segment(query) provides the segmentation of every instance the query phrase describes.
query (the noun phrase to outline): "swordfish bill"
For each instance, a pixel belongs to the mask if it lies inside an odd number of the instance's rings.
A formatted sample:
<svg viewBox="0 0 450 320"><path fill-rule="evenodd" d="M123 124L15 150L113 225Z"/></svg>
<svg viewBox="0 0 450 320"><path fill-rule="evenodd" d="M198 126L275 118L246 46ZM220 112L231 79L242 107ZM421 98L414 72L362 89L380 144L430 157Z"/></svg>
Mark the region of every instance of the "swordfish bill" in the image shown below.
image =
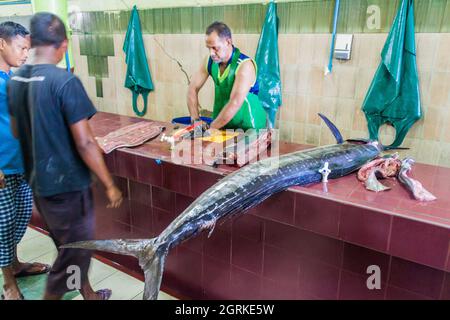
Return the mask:
<svg viewBox="0 0 450 320"><path fill-rule="evenodd" d="M171 248L186 240L196 236L206 230L211 235L217 222L222 219L243 213L273 195L295 185L306 185L320 182L323 176L318 172L327 162L331 171L328 178L335 179L349 174L357 170L366 163L377 157L383 149L382 145L375 141L370 141L364 144L355 144L344 142L339 131L325 116L320 115L331 129L338 143L333 145L323 146L291 153L277 157L268 158L248 165L223 178L203 193L162 231L160 235L151 239L125 239L82 241L73 243L63 246L63 248L78 248L103 251L133 256L137 258L145 276L144 300L152 300L157 299L161 284L165 260Z"/></svg>

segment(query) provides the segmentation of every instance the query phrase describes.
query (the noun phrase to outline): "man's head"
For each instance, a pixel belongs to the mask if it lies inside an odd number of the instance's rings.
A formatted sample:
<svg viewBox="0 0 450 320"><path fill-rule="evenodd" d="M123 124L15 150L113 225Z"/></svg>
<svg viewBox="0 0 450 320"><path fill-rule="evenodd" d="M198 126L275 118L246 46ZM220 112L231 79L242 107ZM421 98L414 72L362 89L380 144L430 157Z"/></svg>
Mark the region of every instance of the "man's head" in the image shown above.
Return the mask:
<svg viewBox="0 0 450 320"><path fill-rule="evenodd" d="M24 64L28 57L28 53L30 48L29 33L22 25L9 21L0 24L0 57L3 61L9 67L19 67Z"/></svg>
<svg viewBox="0 0 450 320"><path fill-rule="evenodd" d="M231 31L227 25L221 22L214 22L207 28L206 33L206 46L209 50L211 59L217 63L223 63L227 61L231 55L233 45Z"/></svg>
<svg viewBox="0 0 450 320"><path fill-rule="evenodd" d="M41 12L36 14L32 17L30 25L31 39L31 48L47 47L51 47L55 49L54 51L55 57L58 61L62 60L67 49L68 43L66 29L62 20L57 16L51 13L45 12Z"/></svg>

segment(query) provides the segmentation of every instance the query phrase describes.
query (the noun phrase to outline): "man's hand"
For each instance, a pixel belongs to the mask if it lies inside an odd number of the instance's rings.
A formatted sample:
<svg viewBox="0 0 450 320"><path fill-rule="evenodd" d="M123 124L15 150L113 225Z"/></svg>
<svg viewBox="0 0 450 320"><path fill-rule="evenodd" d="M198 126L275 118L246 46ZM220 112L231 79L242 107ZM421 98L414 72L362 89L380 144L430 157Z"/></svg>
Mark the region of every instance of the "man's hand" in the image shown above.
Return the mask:
<svg viewBox="0 0 450 320"><path fill-rule="evenodd" d="M0 169L0 189L2 189L6 187L6 184L5 177L2 171Z"/></svg>
<svg viewBox="0 0 450 320"><path fill-rule="evenodd" d="M209 129L209 124L205 122L200 119L191 120L192 124L197 124L201 123L201 125L196 126L193 131L193 138L196 138L203 137L204 133Z"/></svg>
<svg viewBox="0 0 450 320"><path fill-rule="evenodd" d="M223 135L225 133L222 131L217 129L211 128L210 128L205 132L204 136L206 137L215 136Z"/></svg>
<svg viewBox="0 0 450 320"><path fill-rule="evenodd" d="M107 206L107 208L119 208L123 200L122 194L120 190L114 185L112 185L112 186L106 189L106 194L108 198L109 202L109 203Z"/></svg>

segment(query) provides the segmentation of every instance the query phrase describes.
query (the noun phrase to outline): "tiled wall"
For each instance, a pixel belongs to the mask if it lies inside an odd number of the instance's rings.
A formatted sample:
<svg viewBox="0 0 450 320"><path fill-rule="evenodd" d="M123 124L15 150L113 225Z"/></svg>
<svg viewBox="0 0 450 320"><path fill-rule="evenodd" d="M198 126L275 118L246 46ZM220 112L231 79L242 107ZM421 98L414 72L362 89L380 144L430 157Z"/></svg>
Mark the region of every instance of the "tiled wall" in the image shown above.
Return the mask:
<svg viewBox="0 0 450 320"><path fill-rule="evenodd" d="M386 39L387 34L355 34L352 60L347 62L334 61L333 73L324 77L324 66L327 65L331 34L279 34L279 43L281 70L283 89L283 105L279 114L279 123L282 139L293 142L322 145L332 143L333 139L328 130L319 120L316 112L322 112L335 121L345 137L367 137L366 120L361 110L361 106L380 59L379 55ZM450 61L448 54L450 47L450 33L445 33L416 33L418 65L424 117L411 129L403 145L412 149L401 153L410 155L420 162L450 167ZM203 35L172 34L155 35L144 34L144 41L156 90L149 95L150 106L146 118L168 121L175 117L187 115L186 98L188 80L177 63L179 61L189 76L195 72L207 55ZM109 77L103 80L103 98L97 98L95 78L88 76L86 56L79 55L79 36L73 36L76 71L88 89L89 93L99 110L132 116L131 93L123 87L126 66L122 49L124 34L114 34L114 50L116 55L108 58ZM255 34L247 35L239 34L234 36L234 42L244 52L254 56L259 37ZM200 94L200 102L203 107L211 110L213 101L213 88L210 79ZM381 141L387 144L393 141L395 131L387 126L381 129Z"/></svg>
<svg viewBox="0 0 450 320"><path fill-rule="evenodd" d="M283 105L279 114L278 126L281 130L282 137L285 141L321 145L333 142L329 132L319 120L316 113L323 112L338 124L345 137L367 137L366 120L360 108L379 62L379 55L398 5L398 0L342 0L338 32L354 33L354 49L351 62L334 62L333 73L324 77L323 70L328 61L334 0L314 1L284 1L278 4L278 13L280 20L279 47L283 89ZM186 96L188 79L179 66L178 61L190 77L200 65L207 54L202 33L206 25L212 20L223 19L233 27L235 44L249 55L254 56L264 15L265 7L258 4L248 4L255 1L243 1L242 5L147 9L140 10L146 49L155 89L150 95L150 104L147 118L169 121L174 117L187 115ZM414 125L403 145L412 149L400 153L410 155L420 162L450 167L450 61L448 54L450 47L450 0L415 0L415 21L418 63L424 118ZM76 72L88 89L90 96L100 110L132 116L131 95L123 86L126 67L122 50L124 34L129 18L130 11L83 12L75 24L73 40ZM380 30L369 30L366 25L367 7L373 3L382 9ZM200 95L201 106L211 111L213 99L213 84L209 80ZM385 126L381 131L380 138L386 145L392 141L395 133L392 127ZM217 4L216 0L210 0L207 4ZM4 17L0 19L17 19L17 17Z"/></svg>

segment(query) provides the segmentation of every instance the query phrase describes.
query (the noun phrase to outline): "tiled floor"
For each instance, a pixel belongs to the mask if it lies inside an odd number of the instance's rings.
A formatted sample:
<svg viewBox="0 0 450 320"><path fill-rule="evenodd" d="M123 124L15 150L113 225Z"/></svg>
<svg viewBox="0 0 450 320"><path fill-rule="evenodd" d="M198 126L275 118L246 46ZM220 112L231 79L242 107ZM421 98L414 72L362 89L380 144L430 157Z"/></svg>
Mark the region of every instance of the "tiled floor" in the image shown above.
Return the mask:
<svg viewBox="0 0 450 320"><path fill-rule="evenodd" d="M113 292L111 300L141 300L144 287L144 283L118 270L93 258L91 265L89 276L92 285L95 291L102 288L110 288ZM21 261L31 262L38 261L44 263L52 264L56 256L56 249L52 241L49 237L38 232L28 227L27 232L18 247L18 256ZM47 275L34 276L18 279L19 286L26 300L40 300L44 291ZM73 292L65 295L64 300L82 300L81 295L77 292ZM175 298L160 291L158 300L174 300ZM0 289L3 285L3 276L0 268Z"/></svg>

